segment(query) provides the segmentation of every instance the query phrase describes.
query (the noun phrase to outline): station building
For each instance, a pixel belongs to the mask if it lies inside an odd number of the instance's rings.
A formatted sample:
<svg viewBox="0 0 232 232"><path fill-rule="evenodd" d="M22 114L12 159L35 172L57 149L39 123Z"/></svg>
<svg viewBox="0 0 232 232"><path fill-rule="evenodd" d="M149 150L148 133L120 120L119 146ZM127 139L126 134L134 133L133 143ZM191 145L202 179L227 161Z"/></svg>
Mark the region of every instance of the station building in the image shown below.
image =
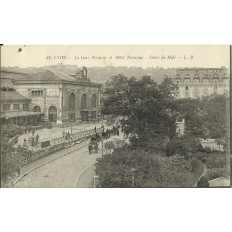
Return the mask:
<svg viewBox="0 0 232 232"><path fill-rule="evenodd" d="M221 95L225 94L229 94L229 70L224 67L219 68L189 68L177 69L175 77L171 79L179 87L175 94L177 98L196 98L210 95L214 95L218 94Z"/></svg>
<svg viewBox="0 0 232 232"><path fill-rule="evenodd" d="M60 70L46 69L44 71L29 75L22 76L14 80L13 83L16 92L25 97L31 99L31 111L37 113L42 114L42 121L47 121L54 124L65 124L69 122L91 121L99 119L101 114L101 106L100 102L101 94L101 84L91 82L87 77L87 70L84 66L81 70L77 70L74 75L70 75L60 72Z"/></svg>
<svg viewBox="0 0 232 232"><path fill-rule="evenodd" d="M0 93L1 99L1 122L0 120L1 125L12 124L18 125L33 124L39 121L40 121L40 113L36 113L31 111L31 99L20 94L16 92L15 87L13 83L14 78L18 78L26 76L28 74L18 72L3 70L1 70L1 81Z"/></svg>

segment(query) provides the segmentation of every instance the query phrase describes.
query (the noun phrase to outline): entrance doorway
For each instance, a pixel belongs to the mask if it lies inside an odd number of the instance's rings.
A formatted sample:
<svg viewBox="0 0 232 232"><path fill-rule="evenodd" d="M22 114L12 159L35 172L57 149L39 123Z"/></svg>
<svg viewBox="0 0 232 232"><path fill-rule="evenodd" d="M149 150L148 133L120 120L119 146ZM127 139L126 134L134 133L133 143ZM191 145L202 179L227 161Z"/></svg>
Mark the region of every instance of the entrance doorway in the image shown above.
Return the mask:
<svg viewBox="0 0 232 232"><path fill-rule="evenodd" d="M49 122L57 122L57 108L55 106L51 106L49 109Z"/></svg>

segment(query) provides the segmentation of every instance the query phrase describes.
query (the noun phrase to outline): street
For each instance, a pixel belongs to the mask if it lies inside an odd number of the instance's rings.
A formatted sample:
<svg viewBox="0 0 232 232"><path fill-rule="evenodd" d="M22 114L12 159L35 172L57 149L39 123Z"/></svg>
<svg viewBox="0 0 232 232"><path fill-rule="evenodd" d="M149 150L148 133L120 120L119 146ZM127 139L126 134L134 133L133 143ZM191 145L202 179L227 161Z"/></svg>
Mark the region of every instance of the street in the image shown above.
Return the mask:
<svg viewBox="0 0 232 232"><path fill-rule="evenodd" d="M89 140L88 140L67 149L55 153L52 155L57 157L61 156L63 157L57 159L38 168L30 172L16 183L15 187L20 188L24 188L35 187L33 188L42 187L48 187L50 188L55 187L59 188L64 187L68 188L71 187L75 187L75 182L79 175L90 165L95 163L96 158L101 156L101 149L96 153L89 155L87 146L81 147L88 144ZM81 148L64 156L63 155L69 151L75 150L73 148ZM48 158L48 157L46 157L47 160L44 162L48 162ZM32 169L33 164L30 164ZM40 164L42 161L40 159Z"/></svg>
<svg viewBox="0 0 232 232"><path fill-rule="evenodd" d="M94 174L94 167L92 166L95 162L96 158L101 157L102 153L101 146L101 141L99 144L99 148L98 153L93 153L89 155L88 147L89 139L73 146L60 151L54 153L46 157L44 157L34 162L24 166L21 170L21 175L28 173L16 182L14 187L19 188L27 188L31 187L33 188L42 187L46 188L47 187L51 188L54 187L60 188L64 187L68 188L79 187L92 187L93 178ZM108 139L103 142L110 141L116 139L123 139L123 133L120 133L120 136L112 136Z"/></svg>

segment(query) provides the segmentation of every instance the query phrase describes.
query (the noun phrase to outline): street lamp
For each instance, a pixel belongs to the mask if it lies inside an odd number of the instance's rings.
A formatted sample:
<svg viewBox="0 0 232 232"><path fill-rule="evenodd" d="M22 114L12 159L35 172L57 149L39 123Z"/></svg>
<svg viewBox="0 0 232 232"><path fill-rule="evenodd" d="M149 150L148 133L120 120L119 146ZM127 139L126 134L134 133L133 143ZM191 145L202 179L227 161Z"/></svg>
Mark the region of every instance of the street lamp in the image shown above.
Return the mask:
<svg viewBox="0 0 232 232"><path fill-rule="evenodd" d="M103 113L102 115L102 137L101 135L102 141L102 159L103 157L103 134L104 130L103 119Z"/></svg>
<svg viewBox="0 0 232 232"><path fill-rule="evenodd" d="M132 188L136 187L135 186L134 173L136 170L136 169L132 167L130 170L130 171L132 174Z"/></svg>

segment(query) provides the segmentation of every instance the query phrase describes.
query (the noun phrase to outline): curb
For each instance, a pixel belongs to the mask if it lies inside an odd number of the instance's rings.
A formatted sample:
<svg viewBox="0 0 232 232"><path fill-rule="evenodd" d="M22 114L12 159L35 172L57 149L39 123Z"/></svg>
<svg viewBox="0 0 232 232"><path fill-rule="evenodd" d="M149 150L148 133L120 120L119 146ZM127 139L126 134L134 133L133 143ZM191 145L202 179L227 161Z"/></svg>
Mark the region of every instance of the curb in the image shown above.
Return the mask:
<svg viewBox="0 0 232 232"><path fill-rule="evenodd" d="M90 165L80 173L75 182L74 187L77 188L76 186L79 179L87 170L95 164L95 161L94 163Z"/></svg>
<svg viewBox="0 0 232 232"><path fill-rule="evenodd" d="M24 173L20 176L14 181L14 187L17 183L17 182L29 173L37 169L38 168L39 168L49 163L54 161L67 155L86 146L89 144L85 144L87 145L84 145L78 148L68 152L62 155L52 159L37 166L31 169Z"/></svg>

